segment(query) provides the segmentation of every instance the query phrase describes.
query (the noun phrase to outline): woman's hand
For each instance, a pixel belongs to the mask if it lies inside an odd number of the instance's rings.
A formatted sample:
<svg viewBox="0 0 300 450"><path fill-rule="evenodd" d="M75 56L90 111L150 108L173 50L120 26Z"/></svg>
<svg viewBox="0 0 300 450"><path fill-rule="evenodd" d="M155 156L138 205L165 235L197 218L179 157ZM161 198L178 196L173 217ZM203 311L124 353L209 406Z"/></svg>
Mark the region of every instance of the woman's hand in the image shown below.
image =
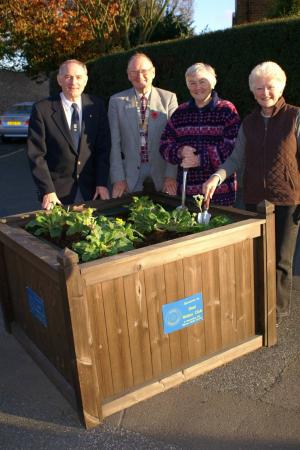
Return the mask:
<svg viewBox="0 0 300 450"><path fill-rule="evenodd" d="M200 166L200 155L196 155L196 149L190 146L184 146L180 149L181 159L182 157L181 167L185 168L189 168L196 167Z"/></svg>
<svg viewBox="0 0 300 450"><path fill-rule="evenodd" d="M216 188L218 186L220 179L218 175L212 175L202 186L202 192L204 196L204 202L206 202L212 198Z"/></svg>

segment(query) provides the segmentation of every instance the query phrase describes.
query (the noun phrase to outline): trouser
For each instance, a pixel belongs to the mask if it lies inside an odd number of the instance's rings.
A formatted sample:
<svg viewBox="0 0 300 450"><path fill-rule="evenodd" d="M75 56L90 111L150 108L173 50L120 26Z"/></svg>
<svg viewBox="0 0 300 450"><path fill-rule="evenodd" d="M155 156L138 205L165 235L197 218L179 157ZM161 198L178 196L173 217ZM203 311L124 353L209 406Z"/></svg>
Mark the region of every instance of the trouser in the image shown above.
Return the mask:
<svg viewBox="0 0 300 450"><path fill-rule="evenodd" d="M299 227L300 205L284 206L275 205L275 233L276 255L276 295L277 299L276 303L277 317L281 317L288 316L290 312L291 303L293 272L293 259L296 246ZM256 205L247 204L245 208L251 211L256 211Z"/></svg>
<svg viewBox="0 0 300 450"><path fill-rule="evenodd" d="M290 312L291 304L292 285L293 275L293 258L296 246L299 227L300 204L293 206L275 206L275 228L276 250L276 280L277 302L277 316L280 317L288 316Z"/></svg>
<svg viewBox="0 0 300 450"><path fill-rule="evenodd" d="M84 199L83 198L80 190L78 186L76 193L75 200L74 198L74 203L79 203L84 201Z"/></svg>
<svg viewBox="0 0 300 450"><path fill-rule="evenodd" d="M154 183L153 183L150 172L150 164L148 163L142 163L141 166L138 180L132 191L133 192L138 192L147 191L147 192L151 191L155 191ZM145 184L147 185L148 189L145 189ZM149 188L150 184L152 186Z"/></svg>

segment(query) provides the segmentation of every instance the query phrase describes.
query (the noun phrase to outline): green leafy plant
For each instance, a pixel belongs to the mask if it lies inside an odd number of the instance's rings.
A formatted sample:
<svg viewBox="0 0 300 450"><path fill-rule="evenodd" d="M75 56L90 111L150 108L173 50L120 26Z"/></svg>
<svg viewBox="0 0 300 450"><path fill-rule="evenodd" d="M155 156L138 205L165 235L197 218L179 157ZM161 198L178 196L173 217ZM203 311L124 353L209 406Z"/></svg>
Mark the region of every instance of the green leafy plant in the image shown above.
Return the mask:
<svg viewBox="0 0 300 450"><path fill-rule="evenodd" d="M134 241L138 240L143 236L133 229L131 224L126 224L123 220L118 218L114 219L110 219L104 216L99 216L96 220L96 226L94 226L89 235L83 240L72 245L73 250L78 253L82 261L87 261L106 256L112 255L130 250L134 248Z"/></svg>
<svg viewBox="0 0 300 450"><path fill-rule="evenodd" d="M163 238L168 231L173 238L175 234L195 233L210 228L225 225L231 221L228 217L221 215L215 216L208 225L197 223L197 214L187 210L177 209L168 212L162 205L155 203L147 196L134 197L129 207L128 221L115 217L97 216L94 208L87 208L79 211L66 209L61 206L56 206L50 211L43 211L36 213L36 217L28 223L25 228L34 235L43 237L61 246L70 246L79 256L80 260L84 262L134 249L138 245L146 241L148 236L152 233L161 233Z"/></svg>
<svg viewBox="0 0 300 450"><path fill-rule="evenodd" d="M135 229L141 233L149 233L154 230L165 229L165 225L169 222L170 218L170 213L164 209L161 205L155 203L150 199L146 195L141 197L133 197L132 203L129 207L130 212L128 220L134 224Z"/></svg>
<svg viewBox="0 0 300 450"><path fill-rule="evenodd" d="M198 194L197 195L193 195L194 201L195 199L196 204L200 211L201 212L202 212L202 208L204 199L204 195Z"/></svg>
<svg viewBox="0 0 300 450"><path fill-rule="evenodd" d="M140 232L146 234L156 230L159 231L175 231L178 233L193 233L202 231L206 229L224 225L230 222L230 219L226 216L216 216L216 220L214 220L208 225L197 223L197 214L183 209L175 209L170 212L164 209L162 205L156 204L148 197L143 196L141 197L133 197L133 203L129 206L130 212L128 220L134 224L134 228ZM198 195L196 200L198 207L201 209L204 196Z"/></svg>
<svg viewBox="0 0 300 450"><path fill-rule="evenodd" d="M35 218L29 222L26 226L26 230L37 236L46 236L48 235L52 238L59 238L61 237L65 227L66 221L68 215L68 211L61 207L57 205L50 211L45 211L37 212Z"/></svg>
<svg viewBox="0 0 300 450"><path fill-rule="evenodd" d="M214 228L219 226L223 226L229 224L231 221L229 217L225 215L216 215L218 216L214 216L210 221L210 227Z"/></svg>
<svg viewBox="0 0 300 450"><path fill-rule="evenodd" d="M86 236L90 233L92 229L96 227L97 221L96 217L92 214L94 213L95 209L91 208L87 208L79 213L76 211L70 211L66 218L66 223L67 229L66 234L70 236L75 234L79 234L83 236Z"/></svg>

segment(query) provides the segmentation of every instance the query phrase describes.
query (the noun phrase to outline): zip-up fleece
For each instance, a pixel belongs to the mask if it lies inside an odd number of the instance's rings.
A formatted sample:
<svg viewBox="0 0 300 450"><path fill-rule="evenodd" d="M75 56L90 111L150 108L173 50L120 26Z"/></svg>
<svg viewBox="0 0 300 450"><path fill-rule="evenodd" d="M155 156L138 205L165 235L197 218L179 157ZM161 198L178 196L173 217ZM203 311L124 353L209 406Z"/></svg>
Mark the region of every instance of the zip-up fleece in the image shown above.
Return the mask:
<svg viewBox="0 0 300 450"><path fill-rule="evenodd" d="M300 163L295 130L296 117L300 109L287 104L282 96L275 106L272 116L266 120L262 116L259 107L243 120L243 128L246 138L244 184L244 194L245 202L251 204L256 204L265 199L276 205L294 205L300 203L300 180L299 171Z"/></svg>

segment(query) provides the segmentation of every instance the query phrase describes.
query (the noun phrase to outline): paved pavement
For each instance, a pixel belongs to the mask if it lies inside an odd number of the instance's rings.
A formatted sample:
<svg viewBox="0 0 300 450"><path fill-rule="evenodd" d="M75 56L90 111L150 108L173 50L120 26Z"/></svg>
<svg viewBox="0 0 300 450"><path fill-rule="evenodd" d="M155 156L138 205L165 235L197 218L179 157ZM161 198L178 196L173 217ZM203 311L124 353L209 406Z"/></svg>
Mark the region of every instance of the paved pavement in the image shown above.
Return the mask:
<svg viewBox="0 0 300 450"><path fill-rule="evenodd" d="M300 247L296 254L293 300L291 317L286 319L279 328L278 345L271 348L263 348L213 371L152 398L106 419L102 425L90 431L83 429L75 412L13 337L4 331L2 319L0 314L0 450L65 450L69 449L130 450L175 450L184 449L227 450L300 449ZM0 146L0 216L21 211L22 204L24 210L32 210L38 207L33 195L34 189L27 169L25 155L22 151L1 159L9 150Z"/></svg>

